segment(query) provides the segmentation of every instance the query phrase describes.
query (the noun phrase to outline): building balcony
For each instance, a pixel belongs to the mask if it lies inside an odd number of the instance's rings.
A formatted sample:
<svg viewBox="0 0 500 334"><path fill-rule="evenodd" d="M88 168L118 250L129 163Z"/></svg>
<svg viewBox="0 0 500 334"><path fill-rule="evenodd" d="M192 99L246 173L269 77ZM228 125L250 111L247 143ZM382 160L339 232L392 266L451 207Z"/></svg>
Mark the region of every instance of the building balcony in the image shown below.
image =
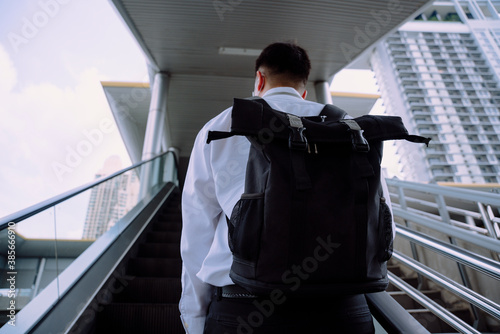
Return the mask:
<svg viewBox="0 0 500 334"><path fill-rule="evenodd" d="M429 160L428 163L431 168L434 167L444 167L451 168L449 167L453 164L448 163L450 162L444 161L433 161Z"/></svg>
<svg viewBox="0 0 500 334"><path fill-rule="evenodd" d="M427 103L423 102L419 102L413 101L415 102L409 102L407 103L410 108L415 107L427 107L428 105Z"/></svg>
<svg viewBox="0 0 500 334"><path fill-rule="evenodd" d="M427 158L434 157L444 156L449 153L443 150L439 150L427 149L425 150L426 156Z"/></svg>
<svg viewBox="0 0 500 334"><path fill-rule="evenodd" d="M427 96L428 95L423 92L419 93L405 93L405 96L408 98L422 98Z"/></svg>
<svg viewBox="0 0 500 334"><path fill-rule="evenodd" d="M425 126L426 125L430 126L434 126L436 123L430 119L413 119L414 123L418 126L421 125Z"/></svg>
<svg viewBox="0 0 500 334"><path fill-rule="evenodd" d="M410 89L419 89L422 88L418 85L410 84L408 82L404 82L406 83L402 85L405 90Z"/></svg>
<svg viewBox="0 0 500 334"><path fill-rule="evenodd" d="M393 52L405 52L409 50L404 46L403 45L399 46L395 46L395 44L391 44L389 47L390 51Z"/></svg>
<svg viewBox="0 0 500 334"><path fill-rule="evenodd" d="M399 66L411 66L415 65L410 61L402 60L397 60L393 62L394 65Z"/></svg>
<svg viewBox="0 0 500 334"><path fill-rule="evenodd" d="M416 115L414 116L421 115L429 115L432 113L428 110L424 109L425 110L415 110L411 111L412 115Z"/></svg>
<svg viewBox="0 0 500 334"><path fill-rule="evenodd" d="M422 136L427 136L436 135L442 133L442 132L437 129L428 129L430 128L424 129L418 129L417 127L417 132Z"/></svg>
<svg viewBox="0 0 500 334"><path fill-rule="evenodd" d="M394 37L390 37L386 39L386 43L389 45L406 45L400 38Z"/></svg>
<svg viewBox="0 0 500 334"><path fill-rule="evenodd" d="M414 57L411 57L405 54L392 54L391 57L392 57L394 62L396 62L398 60L406 60L407 62L411 62L411 59Z"/></svg>
<svg viewBox="0 0 500 334"><path fill-rule="evenodd" d="M433 177L449 177L453 178L455 175L455 173L451 171L437 171L431 170Z"/></svg>

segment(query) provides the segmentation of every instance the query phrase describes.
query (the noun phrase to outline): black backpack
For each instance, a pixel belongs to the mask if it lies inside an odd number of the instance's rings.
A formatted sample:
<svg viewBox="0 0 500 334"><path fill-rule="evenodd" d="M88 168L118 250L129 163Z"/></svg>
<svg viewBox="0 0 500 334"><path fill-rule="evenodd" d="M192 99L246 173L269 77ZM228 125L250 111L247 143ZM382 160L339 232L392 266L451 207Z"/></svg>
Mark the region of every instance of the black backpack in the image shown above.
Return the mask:
<svg viewBox="0 0 500 334"><path fill-rule="evenodd" d="M408 134L400 117L368 115L353 119L344 119L345 111L327 104L318 117L300 117L274 110L262 99L233 99L231 132L210 131L207 141L226 138L233 135L245 135L251 143L245 182L245 190L228 220L229 234L229 245L233 254L230 276L235 283L255 294L268 295L274 291L304 295L347 294L367 293L386 290L388 283L386 262L392 256L392 217L383 195L380 179L383 140L404 139L414 142L428 144L430 139Z"/></svg>

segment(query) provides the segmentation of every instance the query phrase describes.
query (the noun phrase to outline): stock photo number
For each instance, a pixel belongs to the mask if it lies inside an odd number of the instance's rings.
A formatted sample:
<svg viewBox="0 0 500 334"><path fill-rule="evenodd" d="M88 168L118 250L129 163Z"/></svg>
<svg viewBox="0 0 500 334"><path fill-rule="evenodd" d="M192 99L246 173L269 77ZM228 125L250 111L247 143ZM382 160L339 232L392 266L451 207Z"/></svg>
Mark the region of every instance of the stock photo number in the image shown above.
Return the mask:
<svg viewBox="0 0 500 334"><path fill-rule="evenodd" d="M7 316L9 319L8 324L15 327L16 315L16 277L17 273L16 268L16 225L13 221L8 224L7 261L7 271L8 293L9 303L7 309Z"/></svg>

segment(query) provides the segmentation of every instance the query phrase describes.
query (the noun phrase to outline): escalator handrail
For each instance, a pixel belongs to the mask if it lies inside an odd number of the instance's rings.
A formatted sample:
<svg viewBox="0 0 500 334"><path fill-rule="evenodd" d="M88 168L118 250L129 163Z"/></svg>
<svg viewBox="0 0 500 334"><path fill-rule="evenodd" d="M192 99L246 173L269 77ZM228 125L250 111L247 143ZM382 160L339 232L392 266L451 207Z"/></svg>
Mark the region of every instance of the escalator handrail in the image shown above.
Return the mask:
<svg viewBox="0 0 500 334"><path fill-rule="evenodd" d="M17 223L60 203L65 201L81 193L90 189L111 179L126 172L141 166L165 155L172 154L174 158L175 168L178 171L177 156L173 150L168 150L168 151L161 153L150 159L139 162L114 173L108 176L100 178L96 180L73 189L48 199L24 209L4 217L0 219L0 231L8 227L10 222Z"/></svg>
<svg viewBox="0 0 500 334"><path fill-rule="evenodd" d="M391 296L385 291L381 292L369 293L365 295L372 315L387 333L400 333L423 334L430 334L430 332L421 324Z"/></svg>

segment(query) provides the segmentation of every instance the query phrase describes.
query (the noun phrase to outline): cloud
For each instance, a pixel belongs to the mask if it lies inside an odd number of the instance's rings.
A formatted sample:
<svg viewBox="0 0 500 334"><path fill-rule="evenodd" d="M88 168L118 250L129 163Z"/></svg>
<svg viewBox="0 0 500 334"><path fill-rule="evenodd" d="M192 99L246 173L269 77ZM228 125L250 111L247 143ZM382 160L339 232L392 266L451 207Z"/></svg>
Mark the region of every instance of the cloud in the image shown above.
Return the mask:
<svg viewBox="0 0 500 334"><path fill-rule="evenodd" d="M0 79L0 97L3 94L9 93L13 88L17 82L17 73L9 56L1 44L0 47L0 74L1 72Z"/></svg>
<svg viewBox="0 0 500 334"><path fill-rule="evenodd" d="M125 163L128 159L127 155L100 84L101 80L108 80L95 68L89 67L78 73L73 86L57 86L48 79L41 83L22 85L17 82L17 71L5 49L0 44L0 118L2 122L0 126L0 156L2 160L0 167L0 183L2 187L0 194L0 217L25 208L31 205L91 181L97 171L101 169L107 157L114 154L120 154ZM81 154L78 163L67 166L68 154L79 149ZM68 167L62 175L54 170L54 162Z"/></svg>

